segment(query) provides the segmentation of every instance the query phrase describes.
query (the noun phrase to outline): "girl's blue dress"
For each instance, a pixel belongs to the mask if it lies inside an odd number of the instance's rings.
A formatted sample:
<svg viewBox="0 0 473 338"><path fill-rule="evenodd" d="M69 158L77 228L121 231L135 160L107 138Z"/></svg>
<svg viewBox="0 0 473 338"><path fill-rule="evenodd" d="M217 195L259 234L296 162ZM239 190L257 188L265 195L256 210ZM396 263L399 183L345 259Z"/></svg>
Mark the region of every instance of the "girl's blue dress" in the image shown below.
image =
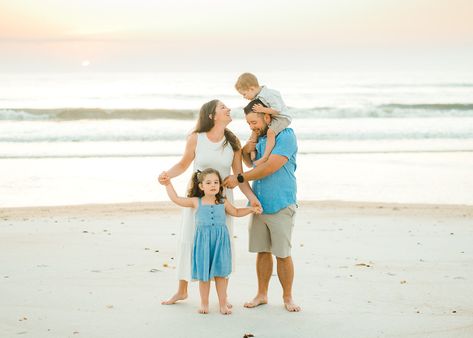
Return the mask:
<svg viewBox="0 0 473 338"><path fill-rule="evenodd" d="M192 280L208 281L216 277L226 277L230 275L232 266L231 257L231 250L229 234L225 221L226 221L224 204L206 205L202 205L201 198L199 198L198 208L195 215L196 219L196 225L192 255Z"/></svg>

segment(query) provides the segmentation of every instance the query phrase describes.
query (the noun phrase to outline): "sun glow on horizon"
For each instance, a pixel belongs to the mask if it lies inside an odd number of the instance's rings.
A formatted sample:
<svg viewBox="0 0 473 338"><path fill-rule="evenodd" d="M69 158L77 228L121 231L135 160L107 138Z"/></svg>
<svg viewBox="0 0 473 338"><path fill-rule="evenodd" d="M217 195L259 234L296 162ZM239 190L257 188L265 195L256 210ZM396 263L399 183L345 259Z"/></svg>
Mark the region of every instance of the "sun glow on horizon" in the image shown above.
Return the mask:
<svg viewBox="0 0 473 338"><path fill-rule="evenodd" d="M46 4L31 0L12 2L0 0L0 71L16 67L23 68L27 65L66 69L77 63L77 53L85 51L94 61L94 69L105 67L117 67L121 69L132 69L149 66L164 67L192 62L210 65L244 63L248 65L256 64L309 64L324 57L328 59L343 58L353 52L363 51L362 55L371 55L372 51L391 50L403 51L406 56L422 48L424 54L435 54L436 50L447 51L453 48L473 49L473 25L469 17L473 10L473 0L439 0L434 2L425 0L398 1L390 0L362 0L350 2L335 0L295 0L291 2L276 0L269 6L262 0L225 1L225 7L215 0L205 0L197 2L190 0L163 0L156 2L141 0L103 0L98 2L91 0L72 1L50 0ZM35 61L29 61L30 55L35 55Z"/></svg>

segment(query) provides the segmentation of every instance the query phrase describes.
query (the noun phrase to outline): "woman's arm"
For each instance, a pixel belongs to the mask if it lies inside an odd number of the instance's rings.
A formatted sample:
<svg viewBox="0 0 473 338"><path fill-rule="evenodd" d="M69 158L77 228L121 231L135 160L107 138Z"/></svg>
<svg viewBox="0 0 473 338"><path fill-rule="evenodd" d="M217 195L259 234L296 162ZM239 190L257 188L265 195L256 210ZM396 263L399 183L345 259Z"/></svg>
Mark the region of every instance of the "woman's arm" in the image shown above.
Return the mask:
<svg viewBox="0 0 473 338"><path fill-rule="evenodd" d="M247 167L252 168L253 166L253 164L250 157L250 153L253 151L256 151L256 142L250 138L245 145L241 150L241 154L243 161Z"/></svg>
<svg viewBox="0 0 473 338"><path fill-rule="evenodd" d="M159 175L160 180L166 176L169 178L173 178L178 176L185 172L195 158L195 152L197 141L197 133L193 133L188 136L185 149L180 161L173 166L169 170L165 171Z"/></svg>
<svg viewBox="0 0 473 338"><path fill-rule="evenodd" d="M249 201L251 206L257 206L261 207L261 205L258 199L252 190L248 182L246 181L242 183L237 184L242 192L247 198ZM234 174L243 173L241 152L239 151L235 151L232 165L232 169Z"/></svg>

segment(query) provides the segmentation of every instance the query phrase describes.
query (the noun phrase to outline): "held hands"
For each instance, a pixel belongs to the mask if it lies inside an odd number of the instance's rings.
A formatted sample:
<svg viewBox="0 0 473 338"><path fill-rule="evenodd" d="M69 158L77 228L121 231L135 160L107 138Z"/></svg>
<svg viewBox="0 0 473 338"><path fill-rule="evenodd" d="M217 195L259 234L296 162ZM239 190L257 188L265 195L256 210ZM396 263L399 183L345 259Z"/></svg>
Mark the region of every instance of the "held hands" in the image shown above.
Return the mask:
<svg viewBox="0 0 473 338"><path fill-rule="evenodd" d="M257 206L255 207L250 207L252 213L255 214L261 214L263 210L261 206Z"/></svg>
<svg viewBox="0 0 473 338"><path fill-rule="evenodd" d="M160 184L166 186L171 183L170 178L166 171L164 171L158 176L158 180Z"/></svg>
<svg viewBox="0 0 473 338"><path fill-rule="evenodd" d="M258 207L262 208L262 206L259 200L255 197L254 198L250 198L249 201L250 206L254 207Z"/></svg>
<svg viewBox="0 0 473 338"><path fill-rule="evenodd" d="M256 132L254 138L253 135L249 138L244 147L248 152L256 151L257 137Z"/></svg>

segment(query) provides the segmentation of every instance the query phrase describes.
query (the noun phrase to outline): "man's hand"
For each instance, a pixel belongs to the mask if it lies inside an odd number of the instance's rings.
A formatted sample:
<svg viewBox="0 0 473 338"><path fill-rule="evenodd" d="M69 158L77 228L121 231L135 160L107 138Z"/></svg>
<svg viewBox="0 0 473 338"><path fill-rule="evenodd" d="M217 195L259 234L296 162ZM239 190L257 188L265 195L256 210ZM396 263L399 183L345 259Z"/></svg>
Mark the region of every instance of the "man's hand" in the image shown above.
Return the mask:
<svg viewBox="0 0 473 338"><path fill-rule="evenodd" d="M227 177L226 177L223 182L223 186L227 188L232 189L238 185L239 183L237 179L236 175L231 175Z"/></svg>

